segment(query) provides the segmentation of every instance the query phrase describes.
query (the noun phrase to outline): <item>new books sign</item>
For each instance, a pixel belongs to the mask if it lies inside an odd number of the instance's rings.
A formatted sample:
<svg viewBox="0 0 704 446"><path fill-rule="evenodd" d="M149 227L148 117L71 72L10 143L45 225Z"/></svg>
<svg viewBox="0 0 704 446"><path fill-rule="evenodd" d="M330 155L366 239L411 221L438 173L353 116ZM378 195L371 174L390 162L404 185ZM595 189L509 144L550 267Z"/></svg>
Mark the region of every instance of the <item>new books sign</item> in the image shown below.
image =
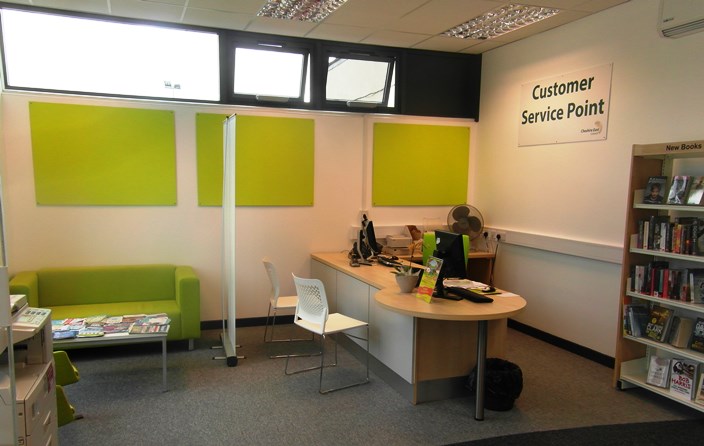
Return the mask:
<svg viewBox="0 0 704 446"><path fill-rule="evenodd" d="M608 64L551 78L528 83L521 86L521 110L519 118L518 146L599 140L606 139L608 123L609 100L610 96L612 64Z"/></svg>

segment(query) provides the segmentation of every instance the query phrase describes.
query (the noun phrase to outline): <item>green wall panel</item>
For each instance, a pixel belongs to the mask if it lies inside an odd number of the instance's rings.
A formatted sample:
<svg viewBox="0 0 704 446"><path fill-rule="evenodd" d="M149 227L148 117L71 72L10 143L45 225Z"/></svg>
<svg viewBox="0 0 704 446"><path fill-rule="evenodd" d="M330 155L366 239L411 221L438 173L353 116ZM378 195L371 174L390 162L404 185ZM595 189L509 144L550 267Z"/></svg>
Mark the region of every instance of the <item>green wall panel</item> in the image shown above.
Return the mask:
<svg viewBox="0 0 704 446"><path fill-rule="evenodd" d="M31 102L29 103L36 198L39 205L175 205L177 200L174 111Z"/></svg>
<svg viewBox="0 0 704 446"><path fill-rule="evenodd" d="M250 116L238 115L236 119L236 205L241 206L312 206L314 201L314 120L310 119ZM197 124L199 204L205 206L220 206L222 202L222 123L225 115L198 114Z"/></svg>
<svg viewBox="0 0 704 446"><path fill-rule="evenodd" d="M418 206L451 205L465 203L467 198L469 158L469 127L380 123L374 124L373 145L372 200L373 206Z"/></svg>

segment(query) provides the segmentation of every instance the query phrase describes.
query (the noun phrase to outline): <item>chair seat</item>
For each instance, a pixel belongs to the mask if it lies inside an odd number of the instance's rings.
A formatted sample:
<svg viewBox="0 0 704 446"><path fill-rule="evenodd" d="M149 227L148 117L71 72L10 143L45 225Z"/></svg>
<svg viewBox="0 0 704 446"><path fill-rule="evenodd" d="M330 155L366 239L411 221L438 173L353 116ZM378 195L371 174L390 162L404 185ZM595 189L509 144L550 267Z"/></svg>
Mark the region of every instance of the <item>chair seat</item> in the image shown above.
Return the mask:
<svg viewBox="0 0 704 446"><path fill-rule="evenodd" d="M317 334L324 335L331 334L365 326L368 325L367 323L344 315L339 313L334 313L329 315L326 323L324 332L323 333L321 325L305 320L299 319L295 320L296 324L304 328Z"/></svg>
<svg viewBox="0 0 704 446"><path fill-rule="evenodd" d="M298 301L297 295L290 296L279 296L277 300L276 304L274 304L274 298L270 299L271 307L277 309L295 309Z"/></svg>

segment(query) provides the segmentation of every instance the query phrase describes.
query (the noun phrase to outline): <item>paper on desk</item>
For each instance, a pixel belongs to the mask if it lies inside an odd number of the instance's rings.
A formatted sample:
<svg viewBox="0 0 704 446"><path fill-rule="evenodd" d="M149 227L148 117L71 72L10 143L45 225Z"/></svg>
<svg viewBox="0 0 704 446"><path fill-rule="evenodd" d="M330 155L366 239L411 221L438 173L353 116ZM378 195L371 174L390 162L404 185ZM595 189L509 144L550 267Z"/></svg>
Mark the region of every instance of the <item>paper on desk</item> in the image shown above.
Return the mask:
<svg viewBox="0 0 704 446"><path fill-rule="evenodd" d="M468 289L477 288L485 288L488 286L480 282L473 281L468 279L445 279L442 284L446 287L459 287Z"/></svg>

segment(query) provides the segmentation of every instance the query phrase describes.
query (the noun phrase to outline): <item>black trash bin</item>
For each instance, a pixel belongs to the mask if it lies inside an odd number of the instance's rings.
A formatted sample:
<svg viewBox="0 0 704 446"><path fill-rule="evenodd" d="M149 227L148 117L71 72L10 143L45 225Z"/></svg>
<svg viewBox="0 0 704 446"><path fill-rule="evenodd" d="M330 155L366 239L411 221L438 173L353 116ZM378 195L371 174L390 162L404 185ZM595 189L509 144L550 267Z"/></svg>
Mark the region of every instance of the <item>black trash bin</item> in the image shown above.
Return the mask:
<svg viewBox="0 0 704 446"><path fill-rule="evenodd" d="M520 396L523 386L523 381L522 372L519 366L511 362L498 358L488 358L486 362L485 375L486 375L485 408L497 411L506 411L512 408L516 399ZM467 386L471 392L476 392L476 366L468 376Z"/></svg>

